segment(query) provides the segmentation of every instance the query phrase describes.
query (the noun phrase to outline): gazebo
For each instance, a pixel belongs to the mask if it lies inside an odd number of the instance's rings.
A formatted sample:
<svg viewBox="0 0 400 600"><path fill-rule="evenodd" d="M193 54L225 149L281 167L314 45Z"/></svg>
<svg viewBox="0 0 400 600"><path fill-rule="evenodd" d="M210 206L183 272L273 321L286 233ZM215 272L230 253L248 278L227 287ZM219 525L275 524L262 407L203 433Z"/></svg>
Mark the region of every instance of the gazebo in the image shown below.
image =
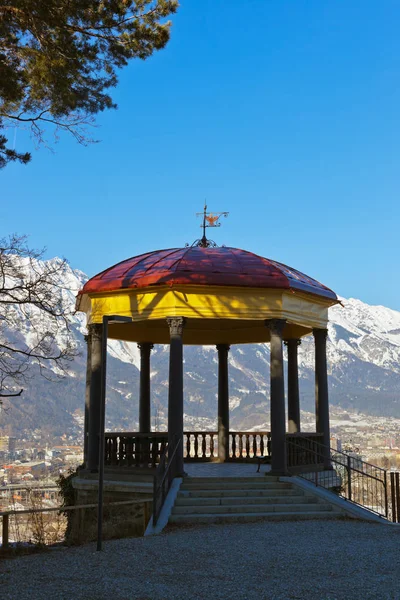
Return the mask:
<svg viewBox="0 0 400 600"><path fill-rule="evenodd" d="M330 439L326 348L328 308L338 302L336 294L330 289L304 274L283 264L237 248L215 246L203 237L197 244L189 247L152 251L123 261L101 272L86 283L77 298L77 310L86 312L88 329L87 380L84 434L84 455L86 468L92 472L98 469L101 380L101 347L104 316L117 315L130 318L132 322L110 323L107 334L110 338L137 343L140 349L141 365L140 372L139 435L148 449L154 439L150 426L150 356L154 344L169 344L168 445L176 444L176 477L184 474L184 450L188 455L189 442L184 440L183 404L183 345L215 345L218 353L218 453L215 458L219 461L235 460L235 452L231 452L229 444L229 392L228 355L231 344L270 343L271 475L287 475L287 437L301 434L297 351L302 337L313 334L315 342L315 397L316 437L328 449ZM285 342L288 354L288 433L286 429L283 347ZM108 437L109 452L113 452L116 435Z"/></svg>

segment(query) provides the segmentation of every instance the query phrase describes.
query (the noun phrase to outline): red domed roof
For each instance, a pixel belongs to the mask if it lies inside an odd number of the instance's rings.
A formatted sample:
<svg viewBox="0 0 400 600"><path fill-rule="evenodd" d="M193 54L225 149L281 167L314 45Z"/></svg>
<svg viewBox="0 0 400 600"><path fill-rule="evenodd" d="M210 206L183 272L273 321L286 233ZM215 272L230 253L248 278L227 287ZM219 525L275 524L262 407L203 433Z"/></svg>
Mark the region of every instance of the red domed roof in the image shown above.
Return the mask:
<svg viewBox="0 0 400 600"><path fill-rule="evenodd" d="M334 292L317 281L298 271L275 261L261 257L250 252L239 249L226 247L194 247L160 250L151 252L127 259L111 267L90 279L85 285L80 293L96 293L161 285L183 285L181 284L293 289L311 293L331 299L338 300Z"/></svg>

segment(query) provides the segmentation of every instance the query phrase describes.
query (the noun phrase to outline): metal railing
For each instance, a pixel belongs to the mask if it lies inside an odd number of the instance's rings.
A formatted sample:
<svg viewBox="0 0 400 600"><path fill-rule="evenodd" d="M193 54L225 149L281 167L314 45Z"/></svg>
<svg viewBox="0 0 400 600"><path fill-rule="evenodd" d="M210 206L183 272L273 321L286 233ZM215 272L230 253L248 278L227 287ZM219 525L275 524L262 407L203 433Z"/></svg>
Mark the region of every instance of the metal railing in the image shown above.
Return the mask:
<svg viewBox="0 0 400 600"><path fill-rule="evenodd" d="M161 458L154 477L153 498L153 525L156 525L161 511L173 480L176 475L175 457L182 440L178 439L171 452L168 443L166 446Z"/></svg>
<svg viewBox="0 0 400 600"><path fill-rule="evenodd" d="M1 531L2 543L0 547L2 551L8 550L10 543L10 518L12 517L16 518L25 515L29 516L33 515L37 515L45 513L57 512L59 514L65 513L71 511L81 511L87 509L98 509L98 503L92 504L86 504L67 506L48 507L44 508L3 511L0 512L0 516L2 519L2 527ZM110 502L105 504L104 507L119 506L125 506L139 504L143 504L143 534L147 526L149 519L149 505L151 504L151 500L139 499L135 499L131 500Z"/></svg>
<svg viewBox="0 0 400 600"><path fill-rule="evenodd" d="M307 438L297 439L293 436L286 440L288 469L290 473L300 476L316 485L330 490L345 499L385 518L389 518L388 491L387 470L362 460L360 456L335 450L313 440L308 443L303 440Z"/></svg>

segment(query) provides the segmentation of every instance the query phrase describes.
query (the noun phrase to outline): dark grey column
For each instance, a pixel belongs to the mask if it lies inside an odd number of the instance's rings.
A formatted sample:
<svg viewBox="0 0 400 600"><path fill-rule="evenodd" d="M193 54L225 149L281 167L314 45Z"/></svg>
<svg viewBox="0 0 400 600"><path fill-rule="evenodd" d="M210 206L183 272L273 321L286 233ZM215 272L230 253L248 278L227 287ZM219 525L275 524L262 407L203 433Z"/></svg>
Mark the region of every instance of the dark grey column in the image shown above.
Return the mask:
<svg viewBox="0 0 400 600"><path fill-rule="evenodd" d="M228 354L230 347L228 344L218 344L217 346L218 354L218 457L221 462L224 462L229 459L229 387L228 364Z"/></svg>
<svg viewBox="0 0 400 600"><path fill-rule="evenodd" d="M299 389L298 366L298 347L301 343L300 339L292 339L285 341L288 351L288 433L296 433L300 432L300 410Z"/></svg>
<svg viewBox="0 0 400 600"><path fill-rule="evenodd" d="M276 475L281 475L286 474L287 470L286 449L285 397L284 388L284 379L283 358L282 337L285 324L285 320L277 319L272 319L265 322L270 331L270 368L271 436L271 474Z"/></svg>
<svg viewBox="0 0 400 600"><path fill-rule="evenodd" d="M87 467L92 471L98 471L99 449L100 410L101 408L101 374L102 370L101 357L101 349L103 328L102 324L94 324L87 327L92 340L91 347L91 379L90 388L89 411L88 444L88 454Z"/></svg>
<svg viewBox="0 0 400 600"><path fill-rule="evenodd" d="M140 387L139 410L139 432L144 433L149 433L151 430L151 406L150 383L150 355L153 348L153 344L145 342L137 345L140 351Z"/></svg>
<svg viewBox="0 0 400 600"><path fill-rule="evenodd" d="M316 431L323 434L323 443L328 449L330 446L329 403L328 392L327 357L326 353L327 329L314 329L313 332L315 343L315 395L316 417ZM330 467L329 454L327 451L326 462L325 466Z"/></svg>
<svg viewBox="0 0 400 600"><path fill-rule="evenodd" d="M183 343L182 339L185 320L183 317L172 317L167 319L170 333L170 352L169 375L168 414L168 442L170 447L174 446L176 442L180 439L181 443L176 454L175 471L175 476L181 476L184 474L183 451Z"/></svg>
<svg viewBox="0 0 400 600"><path fill-rule="evenodd" d="M87 345L87 360L86 379L85 400L84 423L83 433L84 437L84 464L87 469L88 465L88 443L89 421L90 392L91 382L91 357L92 337L88 329L88 334L84 336L85 341Z"/></svg>

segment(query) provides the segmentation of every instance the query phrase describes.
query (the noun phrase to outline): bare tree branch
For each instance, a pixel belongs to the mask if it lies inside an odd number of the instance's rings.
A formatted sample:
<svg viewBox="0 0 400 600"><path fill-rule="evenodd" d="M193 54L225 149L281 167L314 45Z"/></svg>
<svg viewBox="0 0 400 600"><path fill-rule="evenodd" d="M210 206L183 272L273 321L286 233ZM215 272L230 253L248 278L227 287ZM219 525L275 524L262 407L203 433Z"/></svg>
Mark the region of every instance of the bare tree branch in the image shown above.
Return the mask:
<svg viewBox="0 0 400 600"><path fill-rule="evenodd" d="M44 250L39 251L28 248L25 236L14 235L0 241L0 395L19 395L7 391L16 384L25 381L29 376L30 368L35 364L39 367L41 374L47 378L51 377L50 365L55 365L60 374L65 373L67 364L75 358L77 350L70 327L70 319L73 313L73 308L68 297L63 279L67 266L67 261L63 259L48 261L42 261ZM26 328L25 335L21 328Z"/></svg>

